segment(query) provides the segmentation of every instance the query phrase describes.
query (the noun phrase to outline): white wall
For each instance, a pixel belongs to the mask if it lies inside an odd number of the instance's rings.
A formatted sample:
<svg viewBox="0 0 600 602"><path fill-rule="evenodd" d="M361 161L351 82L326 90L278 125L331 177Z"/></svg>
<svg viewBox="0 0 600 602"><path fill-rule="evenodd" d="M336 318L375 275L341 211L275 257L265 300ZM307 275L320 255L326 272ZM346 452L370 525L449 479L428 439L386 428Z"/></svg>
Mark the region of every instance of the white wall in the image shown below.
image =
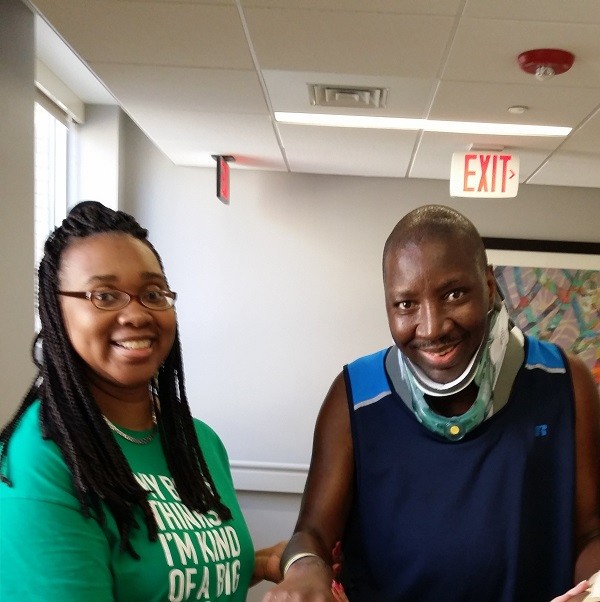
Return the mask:
<svg viewBox="0 0 600 602"><path fill-rule="evenodd" d="M258 549L269 546L279 541L287 539L292 532L296 521L299 509L300 496L296 494L288 494L248 491L238 491L238 499L252 536L255 548ZM252 588L246 602L260 602L264 594L273 584L264 581Z"/></svg>
<svg viewBox="0 0 600 602"><path fill-rule="evenodd" d="M472 219L484 236L600 241L600 190L523 186L517 199L488 201L449 199L447 182L300 175L235 170L231 171L231 204L225 207L215 196L215 170L175 167L158 152L130 121L126 120L123 208L139 217L163 258L171 286L180 294L178 313L183 345L188 395L195 415L210 423L223 438L231 458L241 503L257 547L288 537L295 522L310 452L313 426L321 402L331 382L346 361L389 344L380 273L380 258L384 240L399 218L413 207L432 202L452 205ZM258 602L267 586L258 585L247 599Z"/></svg>
<svg viewBox="0 0 600 602"><path fill-rule="evenodd" d="M34 26L33 15L20 0L1 0L0 5L0 227L1 263L0 280L3 289L0 298L0 312L3 316L0 356L2 399L0 403L0 425L4 425L12 415L35 374L29 351L34 333L34 232L33 210L34 204L33 145L34 67Z"/></svg>
<svg viewBox="0 0 600 602"><path fill-rule="evenodd" d="M301 175L231 170L231 206L225 206L214 197L215 170L174 167L129 124L124 207L140 217L163 256L171 283L181 296L178 303L189 397L196 414L211 423L223 436L233 461L304 464L309 460L312 430L318 408L333 378L347 361L389 344L380 273L381 249L390 229L405 212L428 201L452 204L473 220L484 236L600 240L600 190L525 186L516 200L450 200L447 182Z"/></svg>
<svg viewBox="0 0 600 602"><path fill-rule="evenodd" d="M77 144L77 195L74 201L85 200L96 200L114 209L118 208L120 194L121 124L122 112L119 107L106 105L87 105L85 113L85 125L78 127Z"/></svg>

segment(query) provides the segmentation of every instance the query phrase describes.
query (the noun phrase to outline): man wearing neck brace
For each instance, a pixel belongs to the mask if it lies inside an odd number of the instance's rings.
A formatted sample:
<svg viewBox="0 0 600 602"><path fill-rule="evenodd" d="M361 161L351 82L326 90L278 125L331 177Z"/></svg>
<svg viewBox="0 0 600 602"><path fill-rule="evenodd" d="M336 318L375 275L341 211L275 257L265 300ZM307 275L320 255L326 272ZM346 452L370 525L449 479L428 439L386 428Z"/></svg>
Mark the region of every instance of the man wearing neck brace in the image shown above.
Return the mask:
<svg viewBox="0 0 600 602"><path fill-rule="evenodd" d="M600 398L591 374L582 361L555 346L524 335L511 321L500 296L479 235L472 223L452 208L430 205L412 211L397 224L386 242L383 257L385 300L393 346L349 363L334 381L317 419L311 465L296 530L282 557L285 579L265 596L264 602L331 600L331 549L341 539L341 581L350 602L467 602L543 602L585 599L590 578L600 569Z"/></svg>

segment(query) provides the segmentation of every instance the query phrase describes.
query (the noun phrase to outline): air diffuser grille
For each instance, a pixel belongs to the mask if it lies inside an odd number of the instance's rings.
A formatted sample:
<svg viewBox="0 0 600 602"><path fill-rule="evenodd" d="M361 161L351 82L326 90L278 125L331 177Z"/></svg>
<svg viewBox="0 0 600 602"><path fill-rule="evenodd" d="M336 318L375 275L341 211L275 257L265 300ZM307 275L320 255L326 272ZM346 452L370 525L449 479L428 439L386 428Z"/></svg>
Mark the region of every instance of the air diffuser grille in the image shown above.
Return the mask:
<svg viewBox="0 0 600 602"><path fill-rule="evenodd" d="M308 84L310 104L314 106L335 107L364 108L372 109L377 108L384 108L387 97L387 88L345 86L318 84Z"/></svg>

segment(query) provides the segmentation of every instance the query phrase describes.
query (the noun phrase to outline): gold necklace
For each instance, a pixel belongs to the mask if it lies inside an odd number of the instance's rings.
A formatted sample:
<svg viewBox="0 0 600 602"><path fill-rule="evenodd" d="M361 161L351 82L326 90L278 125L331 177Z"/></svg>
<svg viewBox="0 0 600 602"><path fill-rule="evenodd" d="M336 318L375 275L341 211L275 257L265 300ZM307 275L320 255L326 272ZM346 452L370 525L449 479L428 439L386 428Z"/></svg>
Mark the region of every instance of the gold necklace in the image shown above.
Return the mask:
<svg viewBox="0 0 600 602"><path fill-rule="evenodd" d="M124 432L111 422L107 417L103 415L104 420L111 430L126 440L139 445L144 445L150 443L154 438L157 432L157 421L156 414L154 408L152 410L152 420L153 424L152 431L146 436L142 438L136 438Z"/></svg>

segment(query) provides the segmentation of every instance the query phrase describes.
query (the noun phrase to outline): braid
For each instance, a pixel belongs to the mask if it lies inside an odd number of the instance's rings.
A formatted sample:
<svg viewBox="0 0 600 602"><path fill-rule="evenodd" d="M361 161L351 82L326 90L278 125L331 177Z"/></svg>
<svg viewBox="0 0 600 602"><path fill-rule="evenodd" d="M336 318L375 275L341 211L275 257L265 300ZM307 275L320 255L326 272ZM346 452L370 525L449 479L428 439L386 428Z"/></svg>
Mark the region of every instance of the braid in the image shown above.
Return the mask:
<svg viewBox="0 0 600 602"><path fill-rule="evenodd" d="M120 211L114 211L94 201L84 201L73 208L67 217L46 241L43 258L38 269L38 306L42 328L32 347L32 357L38 368L38 373L15 415L0 433L0 480L11 487L10 477L5 468L10 440L23 414L36 400L40 400L40 417L42 436L55 442L60 449L72 476L73 485L83 514L89 516L92 512L101 522L105 520L104 507L112 514L119 530L122 549L139 558L129 541L132 529L139 527L134 517L135 507L142 510L150 541L157 539L157 524L147 499L148 492L137 482L117 442L106 424L87 384L83 362L73 349L66 331L58 298L60 261L63 253L73 240L107 232L124 233L144 242L153 252L164 272L162 260L147 238L148 232L130 215ZM159 373L157 394L160 400L159 431L167 462L183 503L191 510L202 512L213 510L224 520L231 519L231 512L221 501L210 474L197 438L185 391L181 352L178 331L175 342ZM42 361L37 360L36 344L42 342Z"/></svg>
<svg viewBox="0 0 600 602"><path fill-rule="evenodd" d="M231 512L221 501L207 466L196 435L186 394L183 373L183 366L180 342L178 332L173 346L158 374L158 388L167 391L165 398L180 402L162 405L163 396L161 393L161 419L159 428L168 465L177 485L178 492L183 502L191 509L203 512L214 509L222 520L231 519ZM203 487L196 487L198 475L198 466Z"/></svg>

